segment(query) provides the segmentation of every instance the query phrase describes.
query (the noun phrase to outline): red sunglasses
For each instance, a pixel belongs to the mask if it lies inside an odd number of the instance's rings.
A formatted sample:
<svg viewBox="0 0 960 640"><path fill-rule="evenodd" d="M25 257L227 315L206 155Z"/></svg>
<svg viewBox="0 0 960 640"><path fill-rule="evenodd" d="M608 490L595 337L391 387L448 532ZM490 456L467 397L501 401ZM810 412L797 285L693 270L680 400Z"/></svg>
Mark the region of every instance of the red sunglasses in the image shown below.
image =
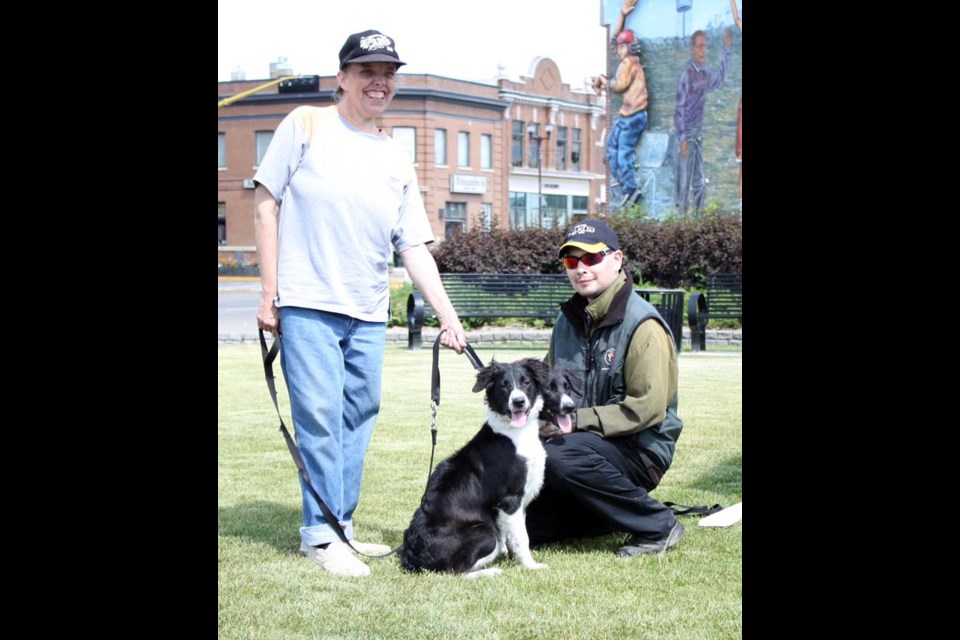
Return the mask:
<svg viewBox="0 0 960 640"><path fill-rule="evenodd" d="M605 256L613 252L613 249L608 248L600 252L592 253L585 253L580 256L564 256L561 261L566 269L571 270L578 268L578 263L582 261L585 266L594 266L601 263Z"/></svg>

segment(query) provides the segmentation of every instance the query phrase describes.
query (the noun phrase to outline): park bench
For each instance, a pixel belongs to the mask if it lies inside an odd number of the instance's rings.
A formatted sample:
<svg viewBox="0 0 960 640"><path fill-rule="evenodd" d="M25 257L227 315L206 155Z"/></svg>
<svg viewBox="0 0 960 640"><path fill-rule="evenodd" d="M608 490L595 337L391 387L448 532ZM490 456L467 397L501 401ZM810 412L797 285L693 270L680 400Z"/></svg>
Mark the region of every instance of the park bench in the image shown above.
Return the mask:
<svg viewBox="0 0 960 640"><path fill-rule="evenodd" d="M554 321L560 313L559 305L575 293L566 274L468 273L440 273L441 280L450 299L461 320L465 318L533 318ZM670 325L679 351L682 337L683 290L636 289L637 294L654 304ZM434 311L415 288L407 300L408 350L419 350L422 346L422 329L427 318L436 319Z"/></svg>
<svg viewBox="0 0 960 640"><path fill-rule="evenodd" d="M560 304L570 298L573 293L568 277L564 274L476 273L440 273L441 279L449 298L461 320L465 318L536 318L553 321L558 317ZM436 318L434 311L418 290L414 289L407 300L408 350L420 349L422 342L422 329L426 318Z"/></svg>
<svg viewBox="0 0 960 640"><path fill-rule="evenodd" d="M693 351L706 350L706 326L710 319L736 319L742 322L742 273L714 273L706 276L704 293L692 293L688 303L688 324L691 330L691 346Z"/></svg>

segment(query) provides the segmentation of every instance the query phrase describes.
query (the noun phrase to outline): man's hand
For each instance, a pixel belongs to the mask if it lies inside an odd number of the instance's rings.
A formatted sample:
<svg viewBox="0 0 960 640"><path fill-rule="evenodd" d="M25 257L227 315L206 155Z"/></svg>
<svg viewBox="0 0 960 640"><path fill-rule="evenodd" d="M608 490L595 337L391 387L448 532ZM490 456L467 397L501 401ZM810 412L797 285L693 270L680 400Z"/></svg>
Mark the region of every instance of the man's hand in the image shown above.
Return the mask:
<svg viewBox="0 0 960 640"><path fill-rule="evenodd" d="M624 0L621 9L621 13L625 16L629 14L636 6L638 0Z"/></svg>
<svg viewBox="0 0 960 640"><path fill-rule="evenodd" d="M689 149L687 142L684 139L680 144L680 155L681 159L686 159Z"/></svg>
<svg viewBox="0 0 960 640"><path fill-rule="evenodd" d="M602 89L605 85L607 81L605 74L601 74L595 78L592 85L593 90L595 91L596 95L601 95Z"/></svg>
<svg viewBox="0 0 960 640"><path fill-rule="evenodd" d="M554 437L563 436L564 432L555 424L551 423L541 423L539 430L540 439L544 441Z"/></svg>
<svg viewBox="0 0 960 640"><path fill-rule="evenodd" d="M732 30L728 27L725 32L724 39L725 46L729 48L732 43Z"/></svg>

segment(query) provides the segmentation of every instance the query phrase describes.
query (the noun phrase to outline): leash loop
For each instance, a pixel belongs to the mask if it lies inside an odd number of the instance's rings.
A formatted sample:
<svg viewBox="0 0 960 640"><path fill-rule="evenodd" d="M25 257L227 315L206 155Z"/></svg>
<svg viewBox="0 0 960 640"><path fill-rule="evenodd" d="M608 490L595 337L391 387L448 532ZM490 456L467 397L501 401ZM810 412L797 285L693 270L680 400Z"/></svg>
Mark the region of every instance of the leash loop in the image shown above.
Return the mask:
<svg viewBox="0 0 960 640"><path fill-rule="evenodd" d="M431 432L432 444L429 468L427 476L427 486L429 486L429 480L432 473L435 452L437 441L437 411L440 401L439 349L441 338L446 329L442 329L438 334L433 345L433 356L431 378ZM483 368L483 364L471 345L467 344L464 351L471 363L478 372Z"/></svg>

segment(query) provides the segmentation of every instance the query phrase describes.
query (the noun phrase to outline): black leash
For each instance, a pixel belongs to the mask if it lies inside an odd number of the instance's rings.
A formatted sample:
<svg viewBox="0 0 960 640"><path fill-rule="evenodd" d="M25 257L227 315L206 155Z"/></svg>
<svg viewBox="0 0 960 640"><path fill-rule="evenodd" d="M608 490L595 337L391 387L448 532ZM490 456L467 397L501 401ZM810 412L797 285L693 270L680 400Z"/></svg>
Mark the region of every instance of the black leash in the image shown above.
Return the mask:
<svg viewBox="0 0 960 640"><path fill-rule="evenodd" d="M283 421L279 408L274 375L272 366L280 347L280 336L275 337L271 347L267 348L265 337L262 328L259 333L265 376L270 394L280 420L280 430L283 434L289 451L301 475L317 501L325 518L341 540L351 548L357 554L373 558L379 558L386 557L398 551L400 546L382 555L374 555L364 554L356 550L348 539L338 520L324 502L314 486L297 447Z"/></svg>
<svg viewBox="0 0 960 640"><path fill-rule="evenodd" d="M700 514L706 516L718 512L724 508L718 503L711 506L691 506L681 505L671 502L663 502L664 505L672 508L675 515L680 516L678 515Z"/></svg>
<svg viewBox="0 0 960 640"><path fill-rule="evenodd" d="M433 357L431 387L431 432L432 444L430 462L427 477L427 482L429 487L429 480L432 473L435 450L437 442L437 426L436 422L437 408L440 402L440 387L439 354L440 340L446 328L438 334L433 347ZM484 366L474 350L468 343L464 352L476 370L480 371Z"/></svg>
<svg viewBox="0 0 960 640"><path fill-rule="evenodd" d="M433 466L434 456L437 440L437 427L436 423L437 407L440 402L440 387L439 354L440 341L443 331L436 338L433 348L431 407L432 417L431 429L432 445L430 463L430 468L428 472L428 485ZM689 506L665 501L664 505L670 507L676 516L700 514L706 516L720 511L724 508L718 503L711 506ZM465 348L465 353L473 366L478 372L483 368L483 364L469 343Z"/></svg>
<svg viewBox="0 0 960 640"><path fill-rule="evenodd" d="M383 558L398 552L403 547L401 545L382 555L364 554L356 550L348 539L338 520L322 499L314 486L297 447L284 422L278 404L273 364L279 352L281 338L277 336L268 350L263 330L259 328L259 336L266 382L280 422L280 429L285 439L287 447L299 471L318 503L324 516L341 540L358 554L373 558ZM432 409L433 417L431 429L432 445L428 483L432 467L437 438L436 415L436 408L440 400L439 349L442 330L435 341L433 353L432 393ZM467 344L465 352L473 365L478 371L484 367L479 358L471 346Z"/></svg>

